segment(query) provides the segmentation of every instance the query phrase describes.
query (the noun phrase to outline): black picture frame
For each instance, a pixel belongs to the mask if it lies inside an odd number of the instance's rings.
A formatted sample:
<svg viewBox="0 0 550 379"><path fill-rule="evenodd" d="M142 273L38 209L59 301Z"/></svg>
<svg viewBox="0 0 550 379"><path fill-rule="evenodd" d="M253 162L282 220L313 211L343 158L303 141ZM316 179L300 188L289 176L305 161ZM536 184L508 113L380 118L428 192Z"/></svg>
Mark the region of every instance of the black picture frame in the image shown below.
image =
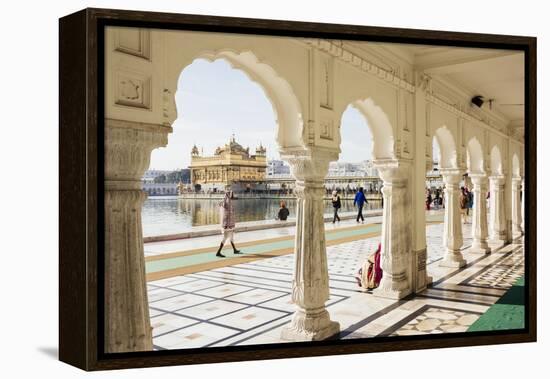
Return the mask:
<svg viewBox="0 0 550 379"><path fill-rule="evenodd" d="M59 360L86 370L98 370L252 360L420 349L528 342L536 341L537 332L536 275L536 60L537 40L532 37L327 24L119 10L104 9L86 9L59 19L59 112L60 116L59 165L60 172L59 187ZM105 26L119 26L248 34L322 38L521 50L525 52L525 226L526 316L524 329L516 330L402 337L383 337L366 340L332 340L315 342L234 347L107 354L103 352L103 271L103 194L103 38Z"/></svg>

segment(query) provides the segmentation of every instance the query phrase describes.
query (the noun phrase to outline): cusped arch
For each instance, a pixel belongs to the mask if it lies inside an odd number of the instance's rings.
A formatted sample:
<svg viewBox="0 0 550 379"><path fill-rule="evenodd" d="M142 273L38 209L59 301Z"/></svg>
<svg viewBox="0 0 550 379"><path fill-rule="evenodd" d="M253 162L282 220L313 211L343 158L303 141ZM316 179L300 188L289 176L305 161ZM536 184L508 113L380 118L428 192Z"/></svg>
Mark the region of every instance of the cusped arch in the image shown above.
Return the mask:
<svg viewBox="0 0 550 379"><path fill-rule="evenodd" d="M394 142L393 129L390 121L387 115L381 107L376 104L371 98L366 98L368 99L352 101L350 105L356 109L365 117L367 125L371 133L373 141L372 150L372 156L374 160L383 159L391 159L395 158L394 149ZM338 143L340 146L340 133L338 136ZM343 116L343 111L340 118L340 120Z"/></svg>
<svg viewBox="0 0 550 379"><path fill-rule="evenodd" d="M435 131L434 136L440 148L439 166L441 169L458 168L457 159L457 151L455 141L453 136L451 132L448 127L444 125L440 127Z"/></svg>
<svg viewBox="0 0 550 379"><path fill-rule="evenodd" d="M502 156L499 147L496 145L494 145L491 150L490 154L491 170L492 175L500 175L503 173Z"/></svg>
<svg viewBox="0 0 550 379"><path fill-rule="evenodd" d="M512 159L512 175L515 177L520 177L521 175L521 168L519 158L517 154L515 153L514 152Z"/></svg>
<svg viewBox="0 0 550 379"><path fill-rule="evenodd" d="M468 169L469 173L474 174L480 174L485 172L484 167L483 150L481 145L479 141L476 137L472 137L468 142L467 146L468 162Z"/></svg>
<svg viewBox="0 0 550 379"><path fill-rule="evenodd" d="M237 69L245 73L248 78L259 85L272 105L276 121L275 141L280 149L298 147L304 147L303 132L304 132L302 108L294 90L287 80L282 77L268 64L261 62L252 51L238 51L230 49L225 49L217 51L205 51L199 54L190 62L181 66L179 72L180 77L187 66L190 66L193 62L199 59L204 59L211 62L222 59L229 63L232 68Z"/></svg>

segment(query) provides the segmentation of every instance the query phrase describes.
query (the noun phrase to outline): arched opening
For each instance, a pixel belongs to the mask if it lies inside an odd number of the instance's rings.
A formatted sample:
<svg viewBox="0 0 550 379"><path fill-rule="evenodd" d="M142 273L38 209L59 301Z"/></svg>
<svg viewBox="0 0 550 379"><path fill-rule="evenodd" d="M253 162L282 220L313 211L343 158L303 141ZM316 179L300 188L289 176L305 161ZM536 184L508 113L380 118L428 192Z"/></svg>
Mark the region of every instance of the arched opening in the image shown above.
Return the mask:
<svg viewBox="0 0 550 379"><path fill-rule="evenodd" d="M512 158L512 173L513 177L521 177L521 171L520 162L517 154L514 153L514 154Z"/></svg>
<svg viewBox="0 0 550 379"><path fill-rule="evenodd" d="M436 130L434 136L440 149L439 164L439 169L445 169L458 168L457 161L457 151L456 146L453 135L450 130L446 126L442 126Z"/></svg>
<svg viewBox="0 0 550 379"><path fill-rule="evenodd" d="M500 150L497 145L494 145L491 150L490 154L491 172L492 175L502 175L503 171L502 159Z"/></svg>
<svg viewBox="0 0 550 379"><path fill-rule="evenodd" d="M219 215L216 198L221 196L226 188L231 187L241 199L247 198L247 202L236 202L237 219L241 222L271 219L278 209L279 203L276 199L256 201L248 198L261 195L267 190L267 176L268 166L276 161L276 173L288 168L279 158L279 148L292 143L294 137L287 132L291 130L300 131L302 127L301 114L297 100L284 80L276 75L269 66L259 63L251 53L224 52L217 54L205 53L184 68L179 75L175 100L178 117L173 123L173 132L166 148L152 151L150 166L175 172L179 175L166 175L177 183L182 181L184 189L175 202L188 202L194 204L173 206L173 214L163 219L143 217L144 224L153 222L166 223L160 229L176 234L202 225L219 223ZM230 156L242 162L226 165L220 161ZM288 199L289 209L293 212L293 200ZM183 208L190 211L179 215L177 210ZM154 227L145 228L152 234ZM144 209L153 201L147 200ZM293 181L287 177L286 181Z"/></svg>
<svg viewBox="0 0 550 379"><path fill-rule="evenodd" d="M482 147L477 138L473 137L473 138L469 140L467 147L467 165L469 174L481 174L485 172L484 168L483 153Z"/></svg>
<svg viewBox="0 0 550 379"><path fill-rule="evenodd" d="M387 159L391 159L395 158L394 149L394 145L393 128L385 111L370 98L362 100L357 100L351 103L351 106L359 111L366 120L366 123L371 133L372 139L372 160Z"/></svg>
<svg viewBox="0 0 550 379"><path fill-rule="evenodd" d="M230 67L237 70L248 77L253 82L257 84L264 92L264 96L271 104L276 121L275 132L275 140L279 148L303 147L303 126L302 107L289 83L283 78L268 64L261 62L253 52L249 51L243 51L239 52L231 49L226 49L218 51L206 51L197 56L192 62L182 65L178 71L180 77L187 70L185 69L198 60L205 60L211 62L222 61L228 63ZM182 81L178 79L177 92L181 90Z"/></svg>
<svg viewBox="0 0 550 379"><path fill-rule="evenodd" d="M338 195L341 200L341 206L333 216L333 220L337 221L342 215L347 218L353 215L358 216L358 211L354 203L354 199L359 190L362 189L366 199L361 215L364 217L369 211L381 208L381 194L380 190L382 185L373 161L374 142L370 127L364 113L359 110L355 105L350 104L343 113L340 124L339 144L340 152L338 161L330 162L326 183L327 196Z"/></svg>

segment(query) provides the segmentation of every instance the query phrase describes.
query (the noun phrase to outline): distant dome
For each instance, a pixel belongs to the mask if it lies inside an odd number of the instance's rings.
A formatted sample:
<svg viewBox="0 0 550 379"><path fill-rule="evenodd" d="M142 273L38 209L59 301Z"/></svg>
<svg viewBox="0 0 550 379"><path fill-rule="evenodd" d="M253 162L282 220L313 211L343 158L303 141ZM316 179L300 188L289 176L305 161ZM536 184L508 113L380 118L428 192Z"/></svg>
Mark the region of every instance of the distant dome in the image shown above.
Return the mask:
<svg viewBox="0 0 550 379"><path fill-rule="evenodd" d="M236 142L234 134L228 143L223 147L218 147L215 152L215 155L219 155L226 152L230 152L232 154L241 154L248 155L249 153L249 148L243 148L243 146Z"/></svg>

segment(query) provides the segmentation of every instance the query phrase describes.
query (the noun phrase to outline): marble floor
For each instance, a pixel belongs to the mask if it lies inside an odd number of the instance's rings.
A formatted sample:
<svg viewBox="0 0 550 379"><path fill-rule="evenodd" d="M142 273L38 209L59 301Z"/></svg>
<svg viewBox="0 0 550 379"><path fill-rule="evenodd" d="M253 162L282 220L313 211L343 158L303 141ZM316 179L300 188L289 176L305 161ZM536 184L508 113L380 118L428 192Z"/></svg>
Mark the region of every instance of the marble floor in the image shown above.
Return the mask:
<svg viewBox="0 0 550 379"><path fill-rule="evenodd" d="M441 244L442 224L429 224L427 228L428 252L428 271L433 279L433 285L421 294L397 301L375 297L370 292L364 292L357 286L354 275L361 263L377 247L379 236L338 244L327 248L330 283L330 300L326 303L332 319L340 323L341 333L337 338L343 339L401 335L463 332L482 314L503 295L523 272L523 244L520 240L488 255L473 254L465 252L471 243L471 224L463 225L464 240L463 251L469 265L461 269L439 268L438 261L444 256ZM281 343L280 336L281 330L289 321L294 309L290 297L293 263L293 254L288 254L220 268L148 282L151 323L153 327L153 341L155 349L179 349L203 347Z"/></svg>

